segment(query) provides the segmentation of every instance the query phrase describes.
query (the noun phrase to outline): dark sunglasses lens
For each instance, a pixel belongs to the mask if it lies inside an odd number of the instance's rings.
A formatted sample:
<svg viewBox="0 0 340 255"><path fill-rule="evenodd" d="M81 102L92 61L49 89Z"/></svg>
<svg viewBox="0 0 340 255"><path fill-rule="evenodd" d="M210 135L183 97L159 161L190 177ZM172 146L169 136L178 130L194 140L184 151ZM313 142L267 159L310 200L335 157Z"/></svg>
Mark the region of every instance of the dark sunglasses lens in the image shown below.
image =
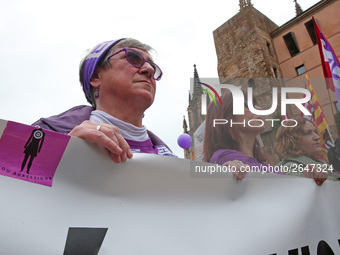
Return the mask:
<svg viewBox="0 0 340 255"><path fill-rule="evenodd" d="M126 50L126 57L129 63L133 65L138 68L140 68L144 65L145 61L144 57L139 53L133 50ZM153 67L154 71L154 78L155 80L159 80L161 78L162 74L161 70L160 69L157 65L150 61L146 61Z"/></svg>
<svg viewBox="0 0 340 255"><path fill-rule="evenodd" d="M137 52L129 50L127 50L126 53L126 57L129 62L133 65L140 68L144 64L144 60L142 55L141 55Z"/></svg>

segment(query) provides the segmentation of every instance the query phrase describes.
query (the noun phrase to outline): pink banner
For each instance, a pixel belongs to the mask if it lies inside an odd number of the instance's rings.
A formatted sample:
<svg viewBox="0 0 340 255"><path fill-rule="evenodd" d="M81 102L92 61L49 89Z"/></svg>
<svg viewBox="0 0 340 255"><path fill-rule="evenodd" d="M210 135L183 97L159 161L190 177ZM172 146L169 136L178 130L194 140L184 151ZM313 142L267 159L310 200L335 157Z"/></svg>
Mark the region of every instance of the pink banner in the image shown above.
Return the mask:
<svg viewBox="0 0 340 255"><path fill-rule="evenodd" d="M70 138L70 136L65 135L35 127L21 124L14 122L8 121L0 140L0 174L6 176L14 178L48 186L52 186L53 177Z"/></svg>

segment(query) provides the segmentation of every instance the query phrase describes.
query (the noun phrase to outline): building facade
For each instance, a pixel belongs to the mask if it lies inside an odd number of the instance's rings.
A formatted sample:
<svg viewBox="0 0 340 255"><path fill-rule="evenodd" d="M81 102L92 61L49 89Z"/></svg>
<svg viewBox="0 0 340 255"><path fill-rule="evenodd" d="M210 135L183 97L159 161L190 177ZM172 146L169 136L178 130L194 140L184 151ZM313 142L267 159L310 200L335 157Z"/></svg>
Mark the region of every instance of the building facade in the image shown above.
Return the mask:
<svg viewBox="0 0 340 255"><path fill-rule="evenodd" d="M321 30L332 46L338 58L340 55L340 18L337 11L340 10L340 1L336 0L325 0L318 3L296 17L271 32L271 36L273 41L282 77L288 79L285 86L296 86L296 84L290 84L290 81L299 77L304 78L306 74L312 80L323 79L324 76L321 63L320 55L313 27L312 18L313 16ZM336 111L337 100L334 92L331 92L326 89L326 85L323 80L320 85L313 84L313 87L317 95L320 102L327 121L330 126L333 136L337 136L334 119L334 115ZM292 109L294 117L300 114L295 109Z"/></svg>
<svg viewBox="0 0 340 255"><path fill-rule="evenodd" d="M338 57L340 53L340 18L336 11L340 9L340 0L323 0L308 9L303 11L295 0L296 16L281 26L278 26L254 7L250 0L240 0L240 9L238 13L215 30L213 34L218 63L217 69L221 83L233 78L239 78L242 84L237 84L245 87L252 86L259 105L264 109L270 108L272 101L272 87L291 86L297 86L304 87L305 83L297 84L293 82L297 77L303 79L307 73L310 79L324 77L318 47L313 34L314 30L311 20L315 18L320 28L329 41ZM331 130L333 137L337 137L334 116L336 109L336 101L335 93L327 90L325 86L318 85L314 87ZM194 88L189 98L188 114L189 118L189 134L193 136L205 118L201 114L201 106L202 90ZM266 125L265 131L261 135L271 164L275 164L279 159L274 151L275 133L270 126ZM285 78L285 83L272 84L257 81L262 78ZM184 153L186 158L196 159L194 150L195 144ZM301 114L298 110L292 107L288 111L289 117L295 117ZM194 80L199 79L196 67L194 67Z"/></svg>

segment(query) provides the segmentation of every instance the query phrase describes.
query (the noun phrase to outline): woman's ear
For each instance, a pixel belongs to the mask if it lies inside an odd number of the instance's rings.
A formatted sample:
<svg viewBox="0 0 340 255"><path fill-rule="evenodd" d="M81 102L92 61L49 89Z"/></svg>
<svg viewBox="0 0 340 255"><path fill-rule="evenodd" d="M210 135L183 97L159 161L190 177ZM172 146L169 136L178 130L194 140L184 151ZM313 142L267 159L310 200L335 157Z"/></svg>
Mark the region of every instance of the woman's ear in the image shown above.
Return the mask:
<svg viewBox="0 0 340 255"><path fill-rule="evenodd" d="M95 70L91 78L90 83L94 88L98 88L100 85L100 76L97 71L98 70Z"/></svg>

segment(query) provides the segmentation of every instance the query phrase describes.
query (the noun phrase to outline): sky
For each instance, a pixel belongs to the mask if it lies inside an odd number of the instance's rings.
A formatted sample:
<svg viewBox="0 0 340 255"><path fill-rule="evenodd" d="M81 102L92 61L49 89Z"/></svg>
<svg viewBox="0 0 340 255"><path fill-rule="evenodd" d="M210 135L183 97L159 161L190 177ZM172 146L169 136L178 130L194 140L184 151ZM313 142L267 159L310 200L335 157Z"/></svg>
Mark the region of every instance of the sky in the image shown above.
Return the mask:
<svg viewBox="0 0 340 255"><path fill-rule="evenodd" d="M87 50L104 41L126 37L133 37L153 47L156 51L153 55L154 61L162 68L163 76L157 84L156 98L153 105L146 111L143 123L147 128L155 133L180 157L184 158L183 151L177 144L177 137L183 133L183 116L187 117L188 98L190 87L190 78L193 78L194 64L196 64L200 78L217 78L217 61L213 38L213 31L239 12L239 0L182 1L130 0L127 5L120 1L98 0L94 1L82 0L60 0L56 1L46 0L0 0L0 66L1 70L0 81L1 90L0 109L0 119L8 120L30 125L40 118L58 114L76 105L87 104L78 79L78 71L80 60L84 57ZM295 17L295 4L293 0L270 1L266 0L251 0L252 5L279 26ZM315 0L297 0L303 11L320 1Z"/></svg>

